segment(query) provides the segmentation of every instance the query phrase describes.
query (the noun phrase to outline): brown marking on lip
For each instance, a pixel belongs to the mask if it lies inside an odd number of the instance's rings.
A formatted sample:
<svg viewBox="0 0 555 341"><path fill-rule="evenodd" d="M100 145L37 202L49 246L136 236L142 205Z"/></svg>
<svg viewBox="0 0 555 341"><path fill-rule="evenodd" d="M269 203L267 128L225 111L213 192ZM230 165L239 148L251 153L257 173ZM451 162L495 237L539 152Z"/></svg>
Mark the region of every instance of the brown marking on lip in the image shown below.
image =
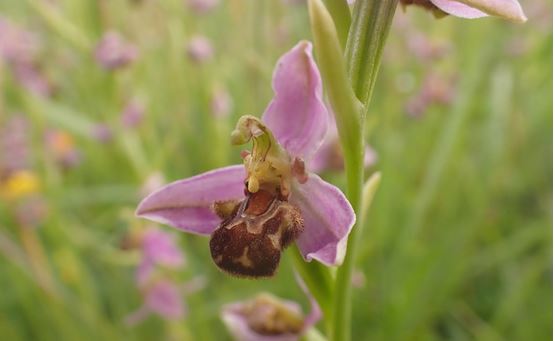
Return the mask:
<svg viewBox="0 0 555 341"><path fill-rule="evenodd" d="M296 239L303 229L303 222L298 208L264 190L260 190L256 193L249 193L241 203L237 205L234 215L226 218L213 233L210 240L210 248L212 257L217 266L224 271L236 276L253 278L273 276L279 264L282 251Z"/></svg>

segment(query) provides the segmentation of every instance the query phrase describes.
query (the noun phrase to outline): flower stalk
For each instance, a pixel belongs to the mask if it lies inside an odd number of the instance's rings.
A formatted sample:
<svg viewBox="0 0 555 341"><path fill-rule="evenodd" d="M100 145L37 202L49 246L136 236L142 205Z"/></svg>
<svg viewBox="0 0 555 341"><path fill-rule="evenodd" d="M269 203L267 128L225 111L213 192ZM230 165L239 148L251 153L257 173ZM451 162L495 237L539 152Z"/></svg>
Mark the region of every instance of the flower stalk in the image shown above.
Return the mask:
<svg viewBox="0 0 555 341"><path fill-rule="evenodd" d="M356 3L347 41L346 54L347 62L343 56L340 39L332 18L321 0L309 0L309 11L317 56L330 103L335 113L341 144L345 159L345 167L347 182L347 196L358 217L362 216L364 157L363 148L364 142L364 116L367 111L385 43L398 0L360 0ZM343 265L339 267L335 281L331 331L329 335L331 340L350 340L351 304L351 281L356 251L356 242L359 238L362 225L359 219L348 239L346 254Z"/></svg>
<svg viewBox="0 0 555 341"><path fill-rule="evenodd" d="M366 110L368 109L371 96L379 68L384 47L398 2L398 0L361 0L356 2L353 12L353 18L350 30L345 54L347 59L348 74L357 97L363 104Z"/></svg>

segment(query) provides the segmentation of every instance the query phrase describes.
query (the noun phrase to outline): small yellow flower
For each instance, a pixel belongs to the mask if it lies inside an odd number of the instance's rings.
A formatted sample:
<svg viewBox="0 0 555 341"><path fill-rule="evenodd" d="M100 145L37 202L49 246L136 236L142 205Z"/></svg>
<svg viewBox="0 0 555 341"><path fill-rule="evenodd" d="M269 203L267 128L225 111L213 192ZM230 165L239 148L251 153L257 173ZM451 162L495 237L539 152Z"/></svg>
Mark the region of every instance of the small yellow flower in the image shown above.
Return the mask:
<svg viewBox="0 0 555 341"><path fill-rule="evenodd" d="M22 170L16 172L10 176L4 181L0 185L0 196L10 199L15 199L23 197L38 192L40 186L40 182L38 178L34 173L27 170Z"/></svg>

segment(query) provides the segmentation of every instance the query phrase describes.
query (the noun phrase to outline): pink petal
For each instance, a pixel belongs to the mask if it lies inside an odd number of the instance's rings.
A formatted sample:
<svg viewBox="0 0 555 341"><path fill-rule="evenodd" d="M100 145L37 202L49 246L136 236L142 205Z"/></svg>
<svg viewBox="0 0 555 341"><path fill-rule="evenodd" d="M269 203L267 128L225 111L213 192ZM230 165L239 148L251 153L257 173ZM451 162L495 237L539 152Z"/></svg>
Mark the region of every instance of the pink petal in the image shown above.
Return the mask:
<svg viewBox="0 0 555 341"><path fill-rule="evenodd" d="M277 64L273 77L273 87L275 96L267 108L262 118L263 122L270 128L281 145L293 156L298 156L308 161L321 144L328 128L327 111L322 99L322 83L319 71L312 56L312 44L307 41L302 41L281 57Z"/></svg>
<svg viewBox="0 0 555 341"><path fill-rule="evenodd" d="M355 214L350 204L342 192L336 187L326 182L315 174L311 173L308 181L304 184L295 186L290 201L299 207L304 221L304 231L297 240L297 244L306 261L315 259L328 266L340 265L343 261L346 249L347 237L355 222Z"/></svg>
<svg viewBox="0 0 555 341"><path fill-rule="evenodd" d="M435 0L431 0L432 3L443 11L452 15L464 18L477 18L491 15L500 17L517 22L525 22L527 19L518 1L516 0Z"/></svg>
<svg viewBox="0 0 555 341"><path fill-rule="evenodd" d="M480 10L489 15L496 16L506 19L518 22L523 22L527 21L527 19L522 9L522 8L517 0L457 0L473 8Z"/></svg>
<svg viewBox="0 0 555 341"><path fill-rule="evenodd" d="M181 296L178 288L174 283L167 281L159 281L149 288L146 297L146 306L152 311L168 319L180 319L184 314L184 309Z"/></svg>
<svg viewBox="0 0 555 341"><path fill-rule="evenodd" d="M443 11L454 16L470 19L478 18L487 16L487 14L481 11L466 5L454 0L430 0L433 4Z"/></svg>
<svg viewBox="0 0 555 341"><path fill-rule="evenodd" d="M177 181L167 185L146 197L139 205L136 212L138 216L157 222L170 225L188 232L207 235L213 232L217 227L221 220L210 208L215 201L221 201L241 199L243 195L245 172L243 165L235 165L214 170L186 179Z"/></svg>

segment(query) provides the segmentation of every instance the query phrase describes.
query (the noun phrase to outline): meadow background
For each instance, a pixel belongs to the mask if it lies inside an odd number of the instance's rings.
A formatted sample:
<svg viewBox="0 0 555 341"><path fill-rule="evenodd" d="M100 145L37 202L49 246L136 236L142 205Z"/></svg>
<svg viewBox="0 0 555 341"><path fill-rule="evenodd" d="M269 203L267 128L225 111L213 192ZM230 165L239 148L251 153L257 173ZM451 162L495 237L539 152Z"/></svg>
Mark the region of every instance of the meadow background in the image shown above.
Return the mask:
<svg viewBox="0 0 555 341"><path fill-rule="evenodd" d="M230 338L219 317L221 305L265 291L300 302L308 312L308 300L294 284L290 257L284 257L278 276L270 280L234 279L219 272L210 259L207 239L181 233L163 225L159 228L174 233L188 262L175 276L183 283L202 276L205 287L182 298L189 310L184 318L174 322L153 315L133 327L123 321L143 303L134 275L140 256L137 250L125 246L131 235L152 225L132 216L147 183L162 177L167 182L240 161L239 149L229 145L228 136L239 115L261 114L272 96L271 74L278 57L302 39L311 39L307 10L303 1L226 0L203 14L183 0L0 0L0 38L7 25L33 33L28 69L22 71L0 42L0 126L0 330L3 340L226 340ZM397 10L367 120L367 141L378 157L366 173L382 172L382 178L359 249L355 284L353 334L356 340L548 340L552 333L552 3L544 0L521 2L530 21L519 26L493 18L470 21L450 17L439 20L415 7ZM105 32L113 29L137 49L137 58L119 70L105 70L95 58L94 49ZM18 183L9 183L8 169L14 163L26 171ZM342 172L329 170L322 176L341 187L345 184ZM190 44L201 35L213 45L211 50ZM139 114L129 116L130 102Z"/></svg>

